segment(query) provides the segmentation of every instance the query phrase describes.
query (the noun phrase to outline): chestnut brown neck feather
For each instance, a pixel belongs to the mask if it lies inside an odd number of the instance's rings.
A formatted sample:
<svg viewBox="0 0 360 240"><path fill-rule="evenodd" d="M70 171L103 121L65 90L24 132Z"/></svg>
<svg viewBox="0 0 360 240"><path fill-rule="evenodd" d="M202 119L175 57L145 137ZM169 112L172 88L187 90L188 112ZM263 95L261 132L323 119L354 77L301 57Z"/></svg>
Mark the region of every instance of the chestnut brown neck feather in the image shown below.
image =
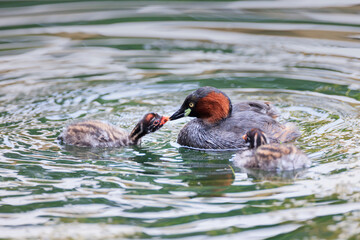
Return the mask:
<svg viewBox="0 0 360 240"><path fill-rule="evenodd" d="M221 93L214 92L210 92L207 96L203 97L200 101L198 101L196 108L196 112L198 113L198 117L202 119L206 122L213 124L218 122L226 118L230 115L231 111L231 103L228 98Z"/></svg>

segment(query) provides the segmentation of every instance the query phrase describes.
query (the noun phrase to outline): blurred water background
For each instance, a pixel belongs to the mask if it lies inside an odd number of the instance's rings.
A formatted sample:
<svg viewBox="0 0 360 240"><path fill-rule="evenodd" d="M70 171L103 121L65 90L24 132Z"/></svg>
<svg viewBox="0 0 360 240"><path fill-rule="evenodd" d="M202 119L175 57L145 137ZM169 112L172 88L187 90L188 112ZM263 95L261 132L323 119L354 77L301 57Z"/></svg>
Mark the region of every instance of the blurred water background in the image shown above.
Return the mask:
<svg viewBox="0 0 360 240"><path fill-rule="evenodd" d="M0 239L117 239L121 238L188 239L360 239L360 151L359 147L360 79L360 1L350 0L283 0L261 1L0 1ZM91 118L108 121L129 131L144 114L150 111L168 115L177 110L186 95L199 87L208 85L222 89L235 102L243 100L267 100L279 107L281 122L293 122L301 129L302 137L295 143L314 161L311 168L301 172L272 174L235 168L231 160L234 152L204 152L181 148L175 143L178 132L189 119L170 122L159 131L144 138L141 146L102 150L94 150L61 146L55 140L66 124L78 119Z"/></svg>

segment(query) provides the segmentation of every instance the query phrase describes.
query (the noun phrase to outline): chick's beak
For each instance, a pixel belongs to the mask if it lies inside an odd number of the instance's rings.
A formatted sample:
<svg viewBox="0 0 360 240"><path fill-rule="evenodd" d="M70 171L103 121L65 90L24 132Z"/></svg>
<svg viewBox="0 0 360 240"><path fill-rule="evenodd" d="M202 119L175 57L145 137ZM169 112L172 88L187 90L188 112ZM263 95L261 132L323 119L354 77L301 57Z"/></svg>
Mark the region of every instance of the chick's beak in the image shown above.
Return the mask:
<svg viewBox="0 0 360 240"><path fill-rule="evenodd" d="M169 119L170 121L175 120L181 118L185 116L185 110L181 108L173 114Z"/></svg>
<svg viewBox="0 0 360 240"><path fill-rule="evenodd" d="M168 122L170 117L168 116L163 116L161 119L160 124L161 126L165 124L167 122Z"/></svg>
<svg viewBox="0 0 360 240"><path fill-rule="evenodd" d="M247 141L245 140L247 140L247 134L245 134L242 136L243 140Z"/></svg>

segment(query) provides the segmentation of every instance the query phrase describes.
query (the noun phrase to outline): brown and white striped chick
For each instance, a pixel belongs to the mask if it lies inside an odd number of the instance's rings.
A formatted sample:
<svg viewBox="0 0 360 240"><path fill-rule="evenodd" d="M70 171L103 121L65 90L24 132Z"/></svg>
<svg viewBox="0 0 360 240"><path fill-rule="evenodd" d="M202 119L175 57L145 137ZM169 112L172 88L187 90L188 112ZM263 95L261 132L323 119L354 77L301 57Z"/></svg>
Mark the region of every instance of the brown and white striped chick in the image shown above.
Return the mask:
<svg viewBox="0 0 360 240"><path fill-rule="evenodd" d="M268 144L268 139L265 133L259 129L255 128L247 132L243 137L245 142L249 143L251 149L237 153L233 159L235 165L239 167L252 168L257 168L262 170L271 171L291 170L305 168L310 167L311 163L310 159L299 149L292 144L280 144L276 143Z"/></svg>
<svg viewBox="0 0 360 240"><path fill-rule="evenodd" d="M118 147L138 144L141 138L147 134L159 130L169 119L169 117L159 115L155 113L147 113L138 123L129 135L126 131L106 123L96 120L85 120L71 124L65 128L63 132L58 138L60 140L65 144L83 147L97 147L101 148L112 147Z"/></svg>

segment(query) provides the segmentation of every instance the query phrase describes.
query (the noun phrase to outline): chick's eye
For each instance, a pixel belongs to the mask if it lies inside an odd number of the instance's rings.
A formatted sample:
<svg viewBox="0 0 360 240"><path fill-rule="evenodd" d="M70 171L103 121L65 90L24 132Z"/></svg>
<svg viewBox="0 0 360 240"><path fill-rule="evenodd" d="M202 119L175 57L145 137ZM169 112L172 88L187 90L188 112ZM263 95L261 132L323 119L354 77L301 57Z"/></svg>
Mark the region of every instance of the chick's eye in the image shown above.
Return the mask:
<svg viewBox="0 0 360 240"><path fill-rule="evenodd" d="M194 103L192 102L190 103L189 104L190 109L191 108L194 107Z"/></svg>
<svg viewBox="0 0 360 240"><path fill-rule="evenodd" d="M160 124L159 123L159 120L155 120L154 123L156 125Z"/></svg>

